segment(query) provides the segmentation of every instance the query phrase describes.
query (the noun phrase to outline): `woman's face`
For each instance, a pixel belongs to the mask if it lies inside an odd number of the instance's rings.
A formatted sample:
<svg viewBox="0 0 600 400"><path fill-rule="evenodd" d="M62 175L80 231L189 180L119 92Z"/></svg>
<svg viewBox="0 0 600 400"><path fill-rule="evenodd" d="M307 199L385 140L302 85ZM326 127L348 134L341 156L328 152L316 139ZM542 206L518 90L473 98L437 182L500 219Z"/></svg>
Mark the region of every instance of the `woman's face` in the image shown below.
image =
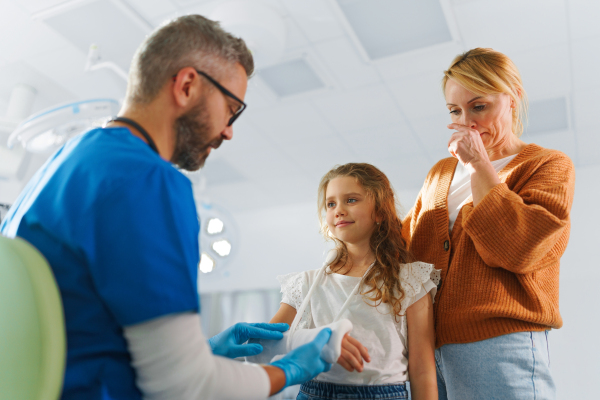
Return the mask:
<svg viewBox="0 0 600 400"><path fill-rule="evenodd" d="M469 91L452 79L448 79L445 89L445 95L447 107L450 112L452 123L457 123L478 131L486 150L499 150L510 142L514 136L512 130L512 112L515 107L514 100L507 94L500 94L480 96Z"/></svg>

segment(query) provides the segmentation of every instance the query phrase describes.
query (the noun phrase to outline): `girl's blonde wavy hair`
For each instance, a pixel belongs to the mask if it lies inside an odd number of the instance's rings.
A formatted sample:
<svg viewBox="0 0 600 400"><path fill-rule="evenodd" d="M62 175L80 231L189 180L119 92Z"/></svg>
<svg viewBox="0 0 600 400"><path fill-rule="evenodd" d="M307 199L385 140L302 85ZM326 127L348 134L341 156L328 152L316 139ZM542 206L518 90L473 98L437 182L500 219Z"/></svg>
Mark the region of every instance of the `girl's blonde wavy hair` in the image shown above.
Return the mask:
<svg viewBox="0 0 600 400"><path fill-rule="evenodd" d="M326 222L326 193L329 182L338 177L353 177L365 190L373 200L374 206L374 213L373 218L380 221L370 239L370 247L375 257L374 265L364 277L362 282L366 290L361 293L365 300L369 300L373 303L365 302L370 305L375 307L382 303L389 304L395 317L402 315L401 301L405 295L400 284L400 264L412 262L412 257L407 248L406 243L401 233L403 224L397 214L397 204L395 194L391 185L384 173L374 166L366 163L350 163L335 167L323 176L318 189L318 214L322 233L326 240L332 240L336 243L337 257L331 264L340 266L333 272L339 271L348 265L348 250L344 243L332 235Z"/></svg>
<svg viewBox="0 0 600 400"><path fill-rule="evenodd" d="M444 92L448 79L452 79L468 90L478 95L487 95L504 93L510 95L517 106L512 112L512 131L518 138L522 135L527 116L528 103L527 98L518 69L508 56L489 48L475 48L455 57L450 66L444 73L442 81L442 88Z"/></svg>

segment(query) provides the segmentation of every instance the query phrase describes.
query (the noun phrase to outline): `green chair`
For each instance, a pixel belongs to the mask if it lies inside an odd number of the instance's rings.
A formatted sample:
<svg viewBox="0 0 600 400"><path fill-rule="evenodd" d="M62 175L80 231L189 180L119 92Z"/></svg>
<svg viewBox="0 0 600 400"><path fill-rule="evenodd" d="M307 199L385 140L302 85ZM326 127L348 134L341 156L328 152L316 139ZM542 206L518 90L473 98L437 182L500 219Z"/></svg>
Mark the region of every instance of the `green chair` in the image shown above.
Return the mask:
<svg viewBox="0 0 600 400"><path fill-rule="evenodd" d="M60 397L64 376L66 353L66 338L62 303L56 282L45 258L31 245L20 238L10 239L0 235L0 400L55 400Z"/></svg>

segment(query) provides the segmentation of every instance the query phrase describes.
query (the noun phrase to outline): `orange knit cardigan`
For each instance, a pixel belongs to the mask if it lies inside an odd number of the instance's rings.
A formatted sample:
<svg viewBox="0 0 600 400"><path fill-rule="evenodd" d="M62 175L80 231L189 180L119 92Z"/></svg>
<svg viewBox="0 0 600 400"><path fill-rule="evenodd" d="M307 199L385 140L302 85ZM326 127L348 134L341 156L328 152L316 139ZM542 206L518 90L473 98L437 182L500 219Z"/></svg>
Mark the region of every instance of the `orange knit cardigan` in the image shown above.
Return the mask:
<svg viewBox="0 0 600 400"><path fill-rule="evenodd" d="M471 201L463 206L451 232L449 232L448 194L457 162L456 158L447 158L438 162L429 173L415 203L403 222L403 233L409 248L418 260L434 264L441 272L441 282L434 304L436 347L451 343L468 343L520 331L538 331L562 327L562 319L559 312L559 261L566 248L570 231L570 211L573 199L575 176L574 167L570 159L563 153L529 143L499 174L501 183L494 187L475 208Z"/></svg>

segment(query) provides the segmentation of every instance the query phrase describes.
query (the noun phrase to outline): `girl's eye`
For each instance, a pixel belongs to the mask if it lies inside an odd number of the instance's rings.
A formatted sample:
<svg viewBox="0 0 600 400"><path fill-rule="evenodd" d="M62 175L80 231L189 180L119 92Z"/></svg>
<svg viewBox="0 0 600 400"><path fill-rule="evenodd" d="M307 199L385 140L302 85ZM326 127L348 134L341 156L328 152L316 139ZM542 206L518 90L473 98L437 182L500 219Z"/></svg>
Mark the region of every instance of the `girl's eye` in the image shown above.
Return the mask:
<svg viewBox="0 0 600 400"><path fill-rule="evenodd" d="M330 208L334 207L335 205L336 204L332 202L328 202L330 203L327 203L327 207Z"/></svg>
<svg viewBox="0 0 600 400"><path fill-rule="evenodd" d="M348 203L353 203L357 201L358 200L354 199L350 198L352 199L348 199Z"/></svg>

